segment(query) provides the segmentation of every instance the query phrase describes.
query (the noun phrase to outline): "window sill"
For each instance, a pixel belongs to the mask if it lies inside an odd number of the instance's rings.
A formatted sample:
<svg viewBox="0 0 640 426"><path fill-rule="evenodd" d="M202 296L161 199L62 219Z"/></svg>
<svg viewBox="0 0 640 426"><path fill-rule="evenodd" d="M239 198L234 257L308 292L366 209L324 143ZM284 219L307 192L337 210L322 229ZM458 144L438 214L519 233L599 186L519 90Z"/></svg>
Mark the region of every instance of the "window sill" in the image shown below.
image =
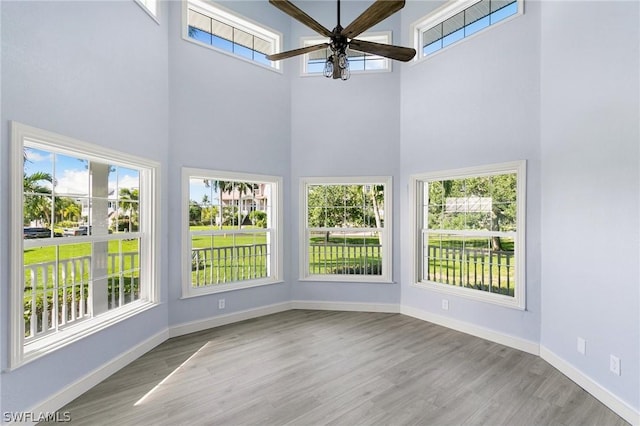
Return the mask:
<svg viewBox="0 0 640 426"><path fill-rule="evenodd" d="M6 371L12 371L37 359L53 352L61 348L74 343L84 338L107 328L114 324L135 316L158 305L157 303L142 301L131 302L127 307L120 308L112 312L108 312L79 323L57 333L40 338L24 345L24 353L22 359L18 364L10 366Z"/></svg>
<svg viewBox="0 0 640 426"><path fill-rule="evenodd" d="M279 284L285 282L281 279L261 279L259 280L246 281L223 284L216 284L195 288L193 287L183 288L183 293L180 299L186 299L220 293L242 289L257 287L275 284Z"/></svg>
<svg viewBox="0 0 640 426"><path fill-rule="evenodd" d="M395 284L395 281L391 280L386 277L377 277L370 276L366 278L362 278L362 276L354 275L333 275L329 276L321 275L312 275L308 276L299 278L299 281L304 282L328 282L351 283L374 284Z"/></svg>
<svg viewBox="0 0 640 426"><path fill-rule="evenodd" d="M431 290L439 292L458 296L478 301L497 305L513 309L524 311L526 310L523 299L521 303L521 301L516 298L495 293L490 293L478 290L470 289L462 287L456 287L446 284L428 281L411 283L412 287Z"/></svg>

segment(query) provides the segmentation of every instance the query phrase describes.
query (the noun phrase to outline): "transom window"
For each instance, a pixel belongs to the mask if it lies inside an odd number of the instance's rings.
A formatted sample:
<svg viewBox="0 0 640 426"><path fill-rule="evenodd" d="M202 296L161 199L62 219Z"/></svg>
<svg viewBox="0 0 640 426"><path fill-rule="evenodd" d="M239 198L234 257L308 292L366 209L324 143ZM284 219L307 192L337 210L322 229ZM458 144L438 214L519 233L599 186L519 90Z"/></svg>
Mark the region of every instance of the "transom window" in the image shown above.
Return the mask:
<svg viewBox="0 0 640 426"><path fill-rule="evenodd" d="M349 62L349 68L351 72L370 71L391 71L391 61L385 57L357 51L352 49L348 49L347 54ZM331 55L330 49L328 48L303 55L303 74L312 75L322 75L327 58ZM387 44L391 44L391 32L382 32L378 33L366 33L356 37L359 39L372 42ZM321 38L305 38L302 42L304 47L329 42L329 39Z"/></svg>
<svg viewBox="0 0 640 426"><path fill-rule="evenodd" d="M304 242L301 246L301 279L324 281L345 281L390 282L392 278L391 263L391 177L364 177L362 178L303 178L301 182L301 199L304 203L300 220Z"/></svg>
<svg viewBox="0 0 640 426"><path fill-rule="evenodd" d="M425 57L483 30L512 16L522 13L523 0L475 0L469 1L451 0L442 7L413 25L418 54L418 58Z"/></svg>
<svg viewBox="0 0 640 426"><path fill-rule="evenodd" d="M525 283L524 242L525 161L491 166L425 174L413 177L417 210L416 230L417 244L417 284L440 290L524 309Z"/></svg>
<svg viewBox="0 0 640 426"><path fill-rule="evenodd" d="M281 201L282 181L279 177L184 168L183 179L185 197L183 201L183 221L185 226L183 267L184 271L183 296L188 297L272 283L281 281L282 262L281 249Z"/></svg>
<svg viewBox="0 0 640 426"><path fill-rule="evenodd" d="M149 14L157 23L158 21L157 17L158 15L158 0L134 0L137 4L141 6L143 10Z"/></svg>
<svg viewBox="0 0 640 426"><path fill-rule="evenodd" d="M155 180L158 164L115 152L12 122L14 160L18 166L13 172L14 192L13 224L14 244L12 303L12 366L17 366L111 323L116 319L124 318L156 303L157 284L155 265L156 238L154 220L156 212Z"/></svg>
<svg viewBox="0 0 640 426"><path fill-rule="evenodd" d="M279 69L278 61L273 62L266 59L266 55L279 52L281 45L281 35L274 31L211 3L195 0L185 1L184 26L184 38L188 40L271 68Z"/></svg>

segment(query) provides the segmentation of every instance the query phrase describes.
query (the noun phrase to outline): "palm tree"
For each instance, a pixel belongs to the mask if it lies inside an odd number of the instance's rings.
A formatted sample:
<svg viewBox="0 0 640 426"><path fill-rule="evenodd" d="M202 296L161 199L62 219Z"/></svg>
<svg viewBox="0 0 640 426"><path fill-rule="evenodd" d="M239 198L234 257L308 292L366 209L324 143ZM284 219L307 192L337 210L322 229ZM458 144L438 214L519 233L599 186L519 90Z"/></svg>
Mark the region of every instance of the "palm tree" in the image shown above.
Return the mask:
<svg viewBox="0 0 640 426"><path fill-rule="evenodd" d="M50 173L39 171L29 175L23 174L24 213L26 219L32 220L44 217L45 221L47 225L51 223L51 199L45 195L51 195L51 189L41 185L42 181L52 183L53 179Z"/></svg>
<svg viewBox="0 0 640 426"><path fill-rule="evenodd" d="M139 190L137 189L121 188L119 194L119 206L123 211L128 212L129 222L128 220L129 228L129 232L132 232L132 224L134 221L137 225L138 219L138 210Z"/></svg>
<svg viewBox="0 0 640 426"><path fill-rule="evenodd" d="M222 229L223 221L223 217L222 198L221 194L225 192L230 193L233 188L233 182L208 179L204 179L203 181L206 187L211 189L211 197L213 200L213 191L220 193L219 200L218 219L218 223L219 229Z"/></svg>

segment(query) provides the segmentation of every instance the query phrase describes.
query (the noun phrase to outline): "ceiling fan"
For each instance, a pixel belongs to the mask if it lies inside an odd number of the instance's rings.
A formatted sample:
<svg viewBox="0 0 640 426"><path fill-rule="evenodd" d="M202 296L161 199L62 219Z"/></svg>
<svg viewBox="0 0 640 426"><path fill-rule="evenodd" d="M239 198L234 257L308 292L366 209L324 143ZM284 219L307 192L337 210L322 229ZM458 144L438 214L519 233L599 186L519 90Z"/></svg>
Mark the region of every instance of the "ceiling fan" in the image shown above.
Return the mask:
<svg viewBox="0 0 640 426"><path fill-rule="evenodd" d="M269 0L270 3L285 13L322 35L330 39L330 43L323 43L265 56L269 60L276 61L308 53L326 48L330 48L331 54L325 63L324 76L336 79L348 80L350 74L347 53L347 48L405 62L411 60L416 54L416 49L360 40L354 38L368 29L390 16L404 7L406 0L377 0L351 23L344 28L340 25L340 0L337 0L337 25L331 32L288 0Z"/></svg>

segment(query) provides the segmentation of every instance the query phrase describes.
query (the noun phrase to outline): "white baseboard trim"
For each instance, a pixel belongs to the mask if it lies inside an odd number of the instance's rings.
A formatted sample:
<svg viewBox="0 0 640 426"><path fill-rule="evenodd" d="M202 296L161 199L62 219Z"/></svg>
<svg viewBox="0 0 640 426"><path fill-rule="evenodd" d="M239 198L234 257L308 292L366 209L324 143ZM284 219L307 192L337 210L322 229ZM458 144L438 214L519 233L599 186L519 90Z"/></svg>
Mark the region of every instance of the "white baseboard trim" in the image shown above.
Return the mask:
<svg viewBox="0 0 640 426"><path fill-rule="evenodd" d="M92 371L73 383L67 386L52 396L41 402L26 412L33 413L53 413L90 389L105 379L118 371L158 345L167 340L169 336L168 330L164 330L160 332Z"/></svg>
<svg viewBox="0 0 640 426"><path fill-rule="evenodd" d="M552 351L541 345L540 348L540 357L546 361L613 411L628 422L635 426L640 426L640 412L618 397L565 360L557 355Z"/></svg>
<svg viewBox="0 0 640 426"><path fill-rule="evenodd" d="M405 306L401 306L401 313L406 315L442 326L494 342L516 349L535 355L539 355L539 344L535 342L502 333L466 322L425 311L416 308Z"/></svg>
<svg viewBox="0 0 640 426"><path fill-rule="evenodd" d="M176 325L169 328L169 336L170 338L204 330L246 320L258 317L286 311L292 309L291 302L283 302L275 304L260 307L218 316L202 320L194 321Z"/></svg>
<svg viewBox="0 0 640 426"><path fill-rule="evenodd" d="M325 310L340 311L374 312L389 313L400 313L400 304L372 303L350 302L320 301L313 301L295 300L291 302L291 309Z"/></svg>
<svg viewBox="0 0 640 426"><path fill-rule="evenodd" d="M36 413L53 413L74 399L169 338L204 330L245 320L294 309L398 313L399 313L459 331L539 356L561 372L631 424L635 426L640 426L640 411L635 409L551 351L537 343L502 333L462 321L410 307L397 304L294 300L223 315L207 319L180 324L164 330L96 369L37 405L27 412Z"/></svg>

